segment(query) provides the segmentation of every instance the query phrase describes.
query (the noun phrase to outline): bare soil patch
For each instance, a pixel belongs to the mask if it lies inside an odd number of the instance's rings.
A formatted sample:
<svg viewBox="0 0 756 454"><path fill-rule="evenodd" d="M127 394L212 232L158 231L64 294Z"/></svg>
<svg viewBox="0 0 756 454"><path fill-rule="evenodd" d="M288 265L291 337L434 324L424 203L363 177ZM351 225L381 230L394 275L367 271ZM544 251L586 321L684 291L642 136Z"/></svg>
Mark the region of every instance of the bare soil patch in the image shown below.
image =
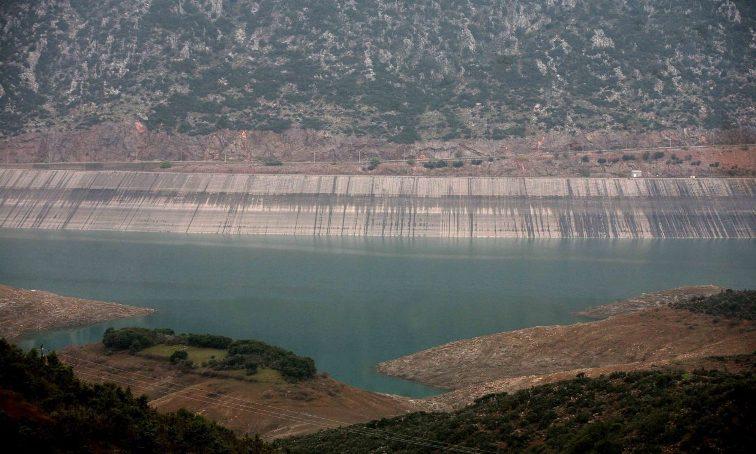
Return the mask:
<svg viewBox="0 0 756 454"><path fill-rule="evenodd" d="M116 303L99 301L63 296L43 291L19 289L4 285L0 285L0 336L12 341L28 334L46 330L84 326L104 321L121 318L148 315L155 311L152 309L129 306Z"/></svg>
<svg viewBox="0 0 756 454"><path fill-rule="evenodd" d="M378 370L383 373L450 390L452 392L424 401L429 409L446 409L470 403L473 399L489 393L515 390L572 377L579 373L598 375L618 370L631 370L673 366L679 364L694 367L707 357L750 353L756 349L756 325L752 321L720 318L667 307L668 303L688 295L712 294L715 287L684 288L642 296L644 308L639 308L637 301L619 305L594 313L617 314L602 320L585 323L537 327L457 341L379 364Z"/></svg>
<svg viewBox="0 0 756 454"><path fill-rule="evenodd" d="M203 415L239 433L248 434L257 433L268 439L311 433L325 428L329 428L403 414L415 408L409 400L400 397L374 393L354 388L323 375L310 380L292 383L266 375L264 369L260 377L235 376L234 372L203 374L173 365L167 360L140 354L116 353L108 355L100 344L66 349L61 354L61 359L71 365L79 378L94 382L113 382L129 388L137 395L146 394L152 407L160 411L175 411L181 408Z"/></svg>

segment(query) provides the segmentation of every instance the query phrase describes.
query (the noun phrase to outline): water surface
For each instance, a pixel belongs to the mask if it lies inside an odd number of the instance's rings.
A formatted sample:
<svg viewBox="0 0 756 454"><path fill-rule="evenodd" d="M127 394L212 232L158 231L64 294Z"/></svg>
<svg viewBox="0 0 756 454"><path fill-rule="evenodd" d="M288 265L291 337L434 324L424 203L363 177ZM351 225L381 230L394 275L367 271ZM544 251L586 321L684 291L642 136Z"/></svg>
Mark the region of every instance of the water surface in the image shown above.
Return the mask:
<svg viewBox="0 0 756 454"><path fill-rule="evenodd" d="M646 292L684 285L711 283L735 288L756 287L756 251L753 240L439 240L250 237L238 238L130 233L21 231L0 230L0 282L17 287L52 291L60 294L155 308L157 313L141 318L108 322L85 328L43 333L23 341L24 348L43 344L52 348L99 341L107 326L171 327L178 332L210 332L238 338L256 338L314 358L319 369L347 383L374 391L420 396L438 392L424 386L378 375L373 368L379 362L453 340L537 325L574 322L577 310Z"/></svg>

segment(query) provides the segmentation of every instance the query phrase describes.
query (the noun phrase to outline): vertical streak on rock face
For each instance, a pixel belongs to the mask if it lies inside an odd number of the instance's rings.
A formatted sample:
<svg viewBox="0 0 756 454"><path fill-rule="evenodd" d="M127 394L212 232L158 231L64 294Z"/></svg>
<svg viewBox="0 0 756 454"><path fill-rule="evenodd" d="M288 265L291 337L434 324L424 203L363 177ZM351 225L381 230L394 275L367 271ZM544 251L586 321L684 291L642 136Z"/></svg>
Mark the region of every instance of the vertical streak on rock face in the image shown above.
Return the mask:
<svg viewBox="0 0 756 454"><path fill-rule="evenodd" d="M433 237L606 238L754 238L756 234L755 178L725 179L452 178L370 176L240 175L32 170L2 169L0 173L0 228L146 231L192 233Z"/></svg>

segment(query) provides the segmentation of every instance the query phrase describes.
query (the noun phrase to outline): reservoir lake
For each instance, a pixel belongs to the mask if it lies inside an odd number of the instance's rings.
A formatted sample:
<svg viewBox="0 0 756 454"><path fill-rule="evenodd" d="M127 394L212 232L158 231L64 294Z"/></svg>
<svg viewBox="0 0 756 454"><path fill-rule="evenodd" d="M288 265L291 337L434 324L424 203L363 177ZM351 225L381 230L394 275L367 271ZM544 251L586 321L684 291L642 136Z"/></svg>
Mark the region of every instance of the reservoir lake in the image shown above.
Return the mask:
<svg viewBox="0 0 756 454"><path fill-rule="evenodd" d="M379 362L455 340L532 326L580 322L574 311L647 292L686 285L713 284L735 288L756 288L756 243L752 240L458 240L313 237L235 237L133 233L0 230L0 284L157 309L151 316L106 322L88 327L41 333L22 340L21 347L60 348L69 345L99 342L106 327L136 326L173 328L176 332L216 333L236 338L255 338L314 358L318 369L346 383L373 391L419 397L437 394L440 390L380 375L373 368Z"/></svg>

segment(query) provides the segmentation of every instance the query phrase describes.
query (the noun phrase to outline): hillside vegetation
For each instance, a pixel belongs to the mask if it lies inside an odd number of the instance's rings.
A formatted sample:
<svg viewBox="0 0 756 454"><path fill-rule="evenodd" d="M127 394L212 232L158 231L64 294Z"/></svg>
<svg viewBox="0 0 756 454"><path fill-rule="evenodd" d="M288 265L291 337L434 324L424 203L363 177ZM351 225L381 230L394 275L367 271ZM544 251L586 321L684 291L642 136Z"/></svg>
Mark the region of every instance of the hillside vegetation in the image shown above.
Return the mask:
<svg viewBox="0 0 756 454"><path fill-rule="evenodd" d="M711 128L754 125L754 2L739 0L675 0L667 2L648 0L506 0L422 0L411 2L372 0L341 2L318 0L38 0L1 2L0 19L0 131L6 135L52 125L81 129L102 122L137 118L147 128L202 135L220 129L283 131L294 126L346 134L369 135L402 143L431 138L504 138L547 130L656 129L699 126Z"/></svg>
<svg viewBox="0 0 756 454"><path fill-rule="evenodd" d="M670 306L677 309L685 309L696 313L700 313L714 316L748 320L756 320L756 290L747 290L737 291L728 289L720 293L707 297L695 297L685 301L674 302Z"/></svg>
<svg viewBox="0 0 756 454"><path fill-rule="evenodd" d="M572 453L595 452L609 453L630 452L747 452L756 440L755 412L756 386L751 355L749 373L731 374L713 371L689 373L662 371L616 373L592 379L583 377L528 389L512 394L495 394L480 399L473 405L452 413L418 413L347 428L332 430L281 442L278 446L291 453L307 452L438 452L431 443L445 443L492 452L559 452ZM424 440L419 444L409 444L396 440L401 437ZM371 429L367 435L359 429Z"/></svg>
<svg viewBox="0 0 756 454"><path fill-rule="evenodd" d="M255 374L259 368L266 368L278 371L286 379L292 381L314 378L316 371L315 363L311 358L299 356L287 350L255 340L236 340L223 336L204 334L183 334L177 335L169 329L126 328L116 329L110 328L104 333L102 341L106 348L113 351L127 350L131 353L136 353L157 345L197 347L204 349L216 349L219 355L200 364L193 364L186 350L175 349L171 355L170 360L188 367L203 367L215 370L246 370L248 374Z"/></svg>
<svg viewBox="0 0 756 454"><path fill-rule="evenodd" d="M41 358L35 350L25 353L0 338L0 437L7 452L195 452L218 453L257 453L272 452L271 448L258 439L238 438L233 432L197 415L183 410L172 413L159 413L149 407L146 398L133 396L130 391L111 384L95 385L85 384L74 377L70 367L61 364L54 353Z"/></svg>

